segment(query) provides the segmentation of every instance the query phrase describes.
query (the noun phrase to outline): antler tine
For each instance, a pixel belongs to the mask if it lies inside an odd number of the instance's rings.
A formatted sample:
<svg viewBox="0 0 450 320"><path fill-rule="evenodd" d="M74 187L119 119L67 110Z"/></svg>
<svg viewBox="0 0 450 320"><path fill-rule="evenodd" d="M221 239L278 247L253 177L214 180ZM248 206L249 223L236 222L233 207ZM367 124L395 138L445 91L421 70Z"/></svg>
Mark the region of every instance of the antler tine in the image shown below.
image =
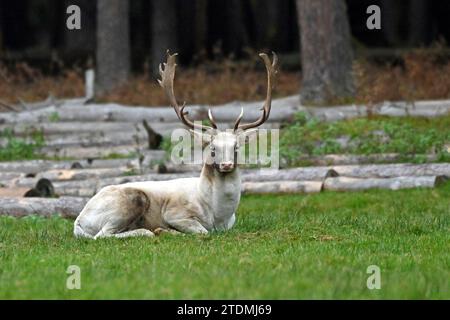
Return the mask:
<svg viewBox="0 0 450 320"><path fill-rule="evenodd" d="M175 97L173 85L174 81L176 65L176 59L177 53L171 54L167 49L167 62L159 65L159 71L161 78L158 82L162 88L163 88L171 106L173 107L178 117L183 124L192 129L198 128L202 130L211 129L211 127L196 124L186 117L189 113L183 109L186 107L185 101L181 107L180 107Z"/></svg>
<svg viewBox="0 0 450 320"><path fill-rule="evenodd" d="M212 113L211 109L208 109L208 117L211 123L211 124L214 129L217 129L217 125Z"/></svg>
<svg viewBox="0 0 450 320"><path fill-rule="evenodd" d="M240 123L242 119L244 114L244 110L242 106L241 108L241 111L238 117L235 122L234 127L234 131L237 131Z"/></svg>
<svg viewBox="0 0 450 320"><path fill-rule="evenodd" d="M254 122L246 124L239 125L240 120L235 122L235 131L239 129L244 130L260 126L268 119L270 112L271 108L272 92L272 79L277 72L278 58L274 51L272 52L273 56L273 61L271 62L267 54L261 52L259 55L263 60L266 68L267 74L267 90L266 99L263 106L260 110L263 110L263 114Z"/></svg>

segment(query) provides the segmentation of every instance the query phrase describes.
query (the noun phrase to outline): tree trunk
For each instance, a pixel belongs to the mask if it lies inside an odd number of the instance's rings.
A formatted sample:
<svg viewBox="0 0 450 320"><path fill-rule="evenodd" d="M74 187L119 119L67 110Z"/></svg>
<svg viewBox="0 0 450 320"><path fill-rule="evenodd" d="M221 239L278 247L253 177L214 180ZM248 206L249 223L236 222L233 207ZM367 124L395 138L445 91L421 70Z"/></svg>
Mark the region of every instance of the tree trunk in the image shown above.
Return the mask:
<svg viewBox="0 0 450 320"><path fill-rule="evenodd" d="M202 53L202 51L206 49L207 44L208 26L207 14L208 8L208 0L196 0L195 3L194 27L194 44L193 51L194 55L197 54Z"/></svg>
<svg viewBox="0 0 450 320"><path fill-rule="evenodd" d="M89 0L65 0L63 7L64 13L69 5L79 5L81 12L81 30L69 30L68 28L64 28L64 35L63 44L64 52L73 56L81 54L92 53L95 51L95 45L96 41L95 32L96 23L95 25L96 10L95 1ZM64 15L65 19L68 17Z"/></svg>
<svg viewBox="0 0 450 320"><path fill-rule="evenodd" d="M226 41L225 45L232 53L239 54L246 45L248 45L248 34L244 22L244 16L243 11L242 4L240 0L228 0L226 6L226 18L228 23L226 33L227 31Z"/></svg>
<svg viewBox="0 0 450 320"><path fill-rule="evenodd" d="M396 45L401 44L400 27L401 14L401 10L400 3L396 1L388 0L381 0L381 11L382 17L381 24L382 28L381 29L384 35L385 39L388 44L393 46Z"/></svg>
<svg viewBox="0 0 450 320"><path fill-rule="evenodd" d="M409 26L409 46L420 46L427 45L429 41L428 37L429 31L429 5L428 1L424 0L411 0L409 10L409 20L408 18Z"/></svg>
<svg viewBox="0 0 450 320"><path fill-rule="evenodd" d="M3 52L4 43L3 38L3 19L3 2L0 1L0 57L2 56Z"/></svg>
<svg viewBox="0 0 450 320"><path fill-rule="evenodd" d="M301 39L301 49L302 71L303 76L301 94L301 98L304 103L322 104L328 101L339 102L354 95L354 89L352 73L352 62L353 56L351 46L351 37L345 1L319 0L297 0L298 17Z"/></svg>
<svg viewBox="0 0 450 320"><path fill-rule="evenodd" d="M176 52L176 45L177 41L176 32L176 5L175 0L152 0L151 5L151 71L153 75L158 76L159 64L165 61L166 50L170 50L172 52Z"/></svg>
<svg viewBox="0 0 450 320"><path fill-rule="evenodd" d="M129 31L129 2L124 0L98 0L97 5L97 41L96 64L97 69L96 76L97 84L96 95L99 96L104 94L123 84L128 78L130 71L130 54Z"/></svg>

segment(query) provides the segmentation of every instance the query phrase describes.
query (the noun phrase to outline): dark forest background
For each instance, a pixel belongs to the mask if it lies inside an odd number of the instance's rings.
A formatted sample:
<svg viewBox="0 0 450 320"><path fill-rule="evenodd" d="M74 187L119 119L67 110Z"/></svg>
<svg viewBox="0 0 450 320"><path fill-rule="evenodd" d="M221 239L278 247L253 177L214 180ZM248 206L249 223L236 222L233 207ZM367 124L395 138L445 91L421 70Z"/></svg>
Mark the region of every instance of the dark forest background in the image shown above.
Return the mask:
<svg viewBox="0 0 450 320"><path fill-rule="evenodd" d="M95 69L95 98L100 101L113 101L136 105L160 105L167 102L156 81L159 64L165 60L166 49L179 53L177 59L181 67L177 84L187 100L199 103L220 103L233 100L249 100L260 99L264 86L264 70L257 53L275 51L279 56L281 72L278 74L276 96L284 96L299 93L303 104L341 104L354 102L371 103L389 100L441 99L450 97L450 52L447 45L450 41L450 1L442 0L180 0L0 0L0 80L0 96L7 101L14 102L20 97L33 101L39 100L51 94L58 96L80 96L84 89L84 70ZM81 8L81 30L70 30L66 27L67 9L72 4ZM370 30L366 23L371 14L366 11L372 4L381 8L381 29Z"/></svg>
<svg viewBox="0 0 450 320"><path fill-rule="evenodd" d="M140 68L146 59L151 59L151 49L157 35L172 38L167 40L173 46L172 50L178 50L183 63L195 62L196 58L209 57L218 51L224 54L233 54L238 58L243 56L247 49L260 50L269 48L280 53L296 53L300 47L295 0L193 0L189 1L177 0L131 0L129 9L130 35L132 62L134 69ZM86 62L89 58L95 59L96 0L0 0L0 49L2 60L26 60L32 63L49 60L54 54L66 61ZM398 48L427 46L436 41L444 41L448 43L450 39L450 1L444 0L429 1L425 0L347 0L348 16L352 34L352 40L354 48ZM82 31L69 31L65 26L67 15L65 11L70 3L80 6L82 13ZM367 30L366 25L366 8L373 3L379 5L383 13L381 30ZM161 24L165 26L158 32L151 32ZM158 10L159 15L151 14ZM168 32L169 27L174 31Z"/></svg>

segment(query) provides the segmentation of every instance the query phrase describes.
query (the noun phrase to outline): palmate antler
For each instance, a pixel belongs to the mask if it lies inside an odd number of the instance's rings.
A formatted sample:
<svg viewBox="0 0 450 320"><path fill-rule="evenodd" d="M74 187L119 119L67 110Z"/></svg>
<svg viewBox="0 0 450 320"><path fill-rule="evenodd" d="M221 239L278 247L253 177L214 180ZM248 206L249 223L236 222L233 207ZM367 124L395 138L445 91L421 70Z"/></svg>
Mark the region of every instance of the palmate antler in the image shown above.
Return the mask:
<svg viewBox="0 0 450 320"><path fill-rule="evenodd" d="M161 80L157 80L164 90L171 105L174 109L181 122L191 129L212 130L217 129L217 125L212 114L211 108L208 111L208 117L211 123L212 127L201 124L201 125L195 123L186 117L188 112L184 111L185 103L180 107L177 102L174 93L173 85L174 81L176 64L175 59L177 53L171 55L167 50L167 62L159 66L159 72L161 76ZM246 124L240 124L243 116L243 108L234 125L234 131L241 130L245 130L257 127L263 124L268 118L271 110L272 90L272 79L277 72L278 59L276 54L273 52L273 62L271 62L269 57L264 53L259 54L265 64L267 72L267 93L265 102L261 110L263 111L262 115L254 122Z"/></svg>
<svg viewBox="0 0 450 320"><path fill-rule="evenodd" d="M186 106L185 101L181 107L179 106L175 97L174 92L173 86L176 66L176 59L177 53L171 55L167 50L167 62L162 65L159 65L159 72L161 76L161 80L158 81L160 85L164 90L167 97L171 105L174 109L180 121L188 127L192 129L210 130L217 129L217 125L213 117L210 108L207 114L213 127L206 126L202 124L200 125L193 122L187 118L188 112L183 110Z"/></svg>

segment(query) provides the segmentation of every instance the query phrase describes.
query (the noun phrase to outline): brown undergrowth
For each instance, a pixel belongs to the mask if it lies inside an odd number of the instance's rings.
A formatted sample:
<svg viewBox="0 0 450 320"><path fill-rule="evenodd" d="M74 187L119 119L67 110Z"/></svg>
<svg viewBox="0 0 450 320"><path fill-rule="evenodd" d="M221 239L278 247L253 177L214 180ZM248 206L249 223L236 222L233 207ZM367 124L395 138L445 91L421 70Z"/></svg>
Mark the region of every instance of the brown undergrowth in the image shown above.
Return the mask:
<svg viewBox="0 0 450 320"><path fill-rule="evenodd" d="M405 53L401 62L393 64L376 64L365 61L356 61L354 65L356 88L355 102L373 104L388 100L402 100L443 99L450 98L450 62L434 50L432 54L425 49ZM192 104L219 104L237 100L245 101L260 100L264 97L266 84L265 73L261 66L261 62L257 60L238 62L228 59L223 59L218 62L204 61L193 67L180 66L177 71L176 88L178 98ZM13 66L0 65L0 101L12 104L21 100L29 102L45 100L50 94L58 98L78 97L84 95L84 77L82 68L65 69L57 75L50 76L24 63L18 63ZM127 105L141 105L155 106L167 104L163 92L156 82L156 78L145 72L132 76L126 84L100 99L101 102L115 102ZM300 72L280 70L274 97L282 97L298 93L301 85L301 77Z"/></svg>

